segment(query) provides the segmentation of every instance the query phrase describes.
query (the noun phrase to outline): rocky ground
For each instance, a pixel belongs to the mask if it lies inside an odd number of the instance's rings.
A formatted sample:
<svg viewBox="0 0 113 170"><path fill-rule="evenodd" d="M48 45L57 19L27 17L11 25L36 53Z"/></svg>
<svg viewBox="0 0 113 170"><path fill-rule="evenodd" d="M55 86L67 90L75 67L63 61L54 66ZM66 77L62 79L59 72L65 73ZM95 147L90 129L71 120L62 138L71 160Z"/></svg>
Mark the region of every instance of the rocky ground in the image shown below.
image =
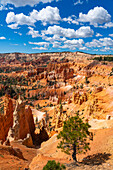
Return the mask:
<svg viewBox="0 0 113 170"><path fill-rule="evenodd" d="M75 164L72 159L71 156L68 156L63 153L58 149L55 148L57 148L58 140L56 140L56 135L55 135L48 141L43 143L41 147L41 149L37 150L40 152L32 161L30 165L30 169L32 170L39 169L41 170L48 160L55 160L65 164L66 168L71 170L72 169L76 169L80 170L85 169L95 169L93 170L100 169L107 169L112 170L113 168L113 128L108 129L94 130L93 129L94 139L91 143L91 149L87 154L77 155L77 158L79 163Z"/></svg>
<svg viewBox="0 0 113 170"><path fill-rule="evenodd" d="M18 154L17 155L13 153L13 149L11 152L10 149L10 147L9 146L5 147L7 146L2 147L4 146L0 146L0 170L11 170L9 169L16 170L22 170L26 168L26 169L29 168L29 165L32 160L37 154L37 149L31 148L27 148L27 147L16 142L14 143L13 143L10 145L14 147L13 148L15 151L17 147L19 149L20 149L19 153L21 152L21 154Z"/></svg>
<svg viewBox="0 0 113 170"><path fill-rule="evenodd" d="M65 164L67 169L108 169L106 170L113 169L113 93L113 62L106 61L97 59L101 56L95 56L78 52L74 53L65 52L63 53L53 53L29 54L17 53L0 55L0 123L0 170L9 169L25 169L29 168L32 170L41 170L48 160L55 160ZM73 163L72 157L61 152L57 147L58 144L57 135L62 129L64 121L68 120L68 118L75 115L75 114L79 110L80 118L85 117L84 121L88 121L91 126L90 130L94 133L94 140L90 143L91 149L84 155L77 155L78 162L77 164Z"/></svg>

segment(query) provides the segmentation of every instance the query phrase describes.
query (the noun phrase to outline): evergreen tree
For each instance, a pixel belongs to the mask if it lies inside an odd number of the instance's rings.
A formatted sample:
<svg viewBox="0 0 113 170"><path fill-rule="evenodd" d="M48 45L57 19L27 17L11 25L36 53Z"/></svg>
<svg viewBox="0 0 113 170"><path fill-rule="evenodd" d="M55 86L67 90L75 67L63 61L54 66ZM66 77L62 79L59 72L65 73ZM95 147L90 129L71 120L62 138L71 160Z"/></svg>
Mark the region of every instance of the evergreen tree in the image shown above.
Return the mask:
<svg viewBox="0 0 113 170"><path fill-rule="evenodd" d="M89 149L90 151L89 145L88 138L91 140L93 140L93 134L87 130L91 127L90 126L88 123L84 123L82 119L79 116L79 112L77 112L75 117L73 117L69 118L69 120L64 122L63 130L61 131L57 137L62 139L58 145L57 147L62 149L62 151L68 154L72 154L73 160L77 161L76 154L80 153L84 153L88 151Z"/></svg>

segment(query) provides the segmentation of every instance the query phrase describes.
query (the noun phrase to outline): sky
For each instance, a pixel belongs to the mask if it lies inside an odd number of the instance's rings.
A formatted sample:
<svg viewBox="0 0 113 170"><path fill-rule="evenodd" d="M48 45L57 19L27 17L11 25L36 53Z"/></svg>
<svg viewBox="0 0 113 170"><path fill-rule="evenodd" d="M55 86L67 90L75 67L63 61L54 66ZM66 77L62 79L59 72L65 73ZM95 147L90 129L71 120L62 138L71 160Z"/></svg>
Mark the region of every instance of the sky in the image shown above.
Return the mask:
<svg viewBox="0 0 113 170"><path fill-rule="evenodd" d="M55 52L70 51L74 52L79 51L95 54L113 54L113 0L0 0L0 53L20 52L27 53Z"/></svg>

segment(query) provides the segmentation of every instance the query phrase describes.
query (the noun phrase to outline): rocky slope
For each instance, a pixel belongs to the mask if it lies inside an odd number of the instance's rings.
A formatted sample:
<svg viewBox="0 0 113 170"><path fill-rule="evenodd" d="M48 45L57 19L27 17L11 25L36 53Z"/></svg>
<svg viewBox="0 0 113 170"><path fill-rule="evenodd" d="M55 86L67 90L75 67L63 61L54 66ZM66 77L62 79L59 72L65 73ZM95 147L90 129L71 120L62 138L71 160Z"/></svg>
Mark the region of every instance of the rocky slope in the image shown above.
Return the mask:
<svg viewBox="0 0 113 170"><path fill-rule="evenodd" d="M75 167L79 169L94 169L105 168L107 169L112 168L112 159L113 155L112 150L112 143L113 133L112 135L113 121L113 62L109 62L106 56L102 56L102 60L100 60L100 56L81 53L79 52L72 53L68 52L61 53L52 53L30 54L17 53L5 54L0 54L0 129L0 148L1 146L0 155L0 169L11 167L11 163L14 161L12 168L19 169L30 166L31 169L42 169L49 159L54 159L62 163L66 164L67 169L74 169ZM57 140L56 136L62 129L64 121L68 120L68 118L74 115L79 110L80 117L85 117L85 121L89 122L91 126L91 130L94 134L94 140L91 144L91 151L84 155L78 155L78 159L81 163L77 166L72 164L72 159L57 149L58 140ZM25 159L21 159L14 154L15 147L21 148L19 149ZM82 161L87 156L86 163ZM102 161L98 162L98 157ZM85 164L89 162L89 166Z"/></svg>

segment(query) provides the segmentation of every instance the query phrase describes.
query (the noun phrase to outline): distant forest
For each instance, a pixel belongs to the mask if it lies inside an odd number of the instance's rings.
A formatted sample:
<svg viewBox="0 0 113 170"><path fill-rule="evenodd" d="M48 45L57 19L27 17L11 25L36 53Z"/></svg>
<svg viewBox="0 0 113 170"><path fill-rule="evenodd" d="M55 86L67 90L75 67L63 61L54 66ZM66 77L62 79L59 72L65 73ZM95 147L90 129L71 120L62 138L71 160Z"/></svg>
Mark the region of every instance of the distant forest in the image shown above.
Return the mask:
<svg viewBox="0 0 113 170"><path fill-rule="evenodd" d="M108 61L112 62L113 61L113 57L107 56L108 57L103 56L105 57L99 56L101 57L95 57L94 60L103 61Z"/></svg>

